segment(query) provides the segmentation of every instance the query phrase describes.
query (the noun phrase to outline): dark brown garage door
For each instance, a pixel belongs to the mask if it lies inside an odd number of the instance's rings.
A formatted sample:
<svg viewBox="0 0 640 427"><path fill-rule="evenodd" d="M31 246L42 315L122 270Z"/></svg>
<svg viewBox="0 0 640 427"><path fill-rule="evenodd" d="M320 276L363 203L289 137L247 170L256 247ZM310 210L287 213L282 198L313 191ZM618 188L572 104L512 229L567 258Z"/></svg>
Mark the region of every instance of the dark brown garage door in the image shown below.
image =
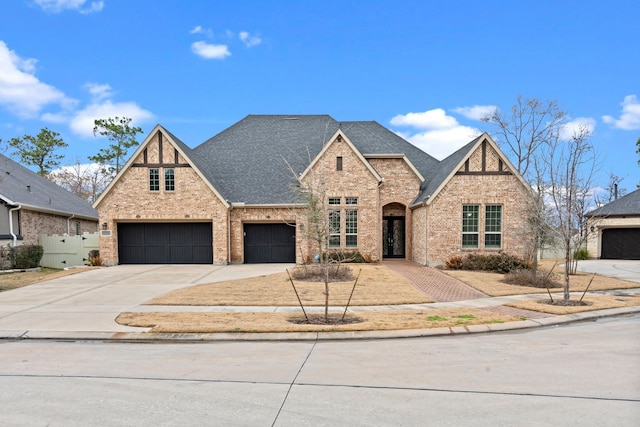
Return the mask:
<svg viewBox="0 0 640 427"><path fill-rule="evenodd" d="M118 243L119 263L124 264L211 264L213 260L212 237L212 223L118 223Z"/></svg>
<svg viewBox="0 0 640 427"><path fill-rule="evenodd" d="M281 224L244 224L244 257L245 263L293 263L295 260L296 230L295 225Z"/></svg>
<svg viewBox="0 0 640 427"><path fill-rule="evenodd" d="M640 260L640 228L625 228L623 229L604 229L602 233L602 246L601 259L617 259Z"/></svg>

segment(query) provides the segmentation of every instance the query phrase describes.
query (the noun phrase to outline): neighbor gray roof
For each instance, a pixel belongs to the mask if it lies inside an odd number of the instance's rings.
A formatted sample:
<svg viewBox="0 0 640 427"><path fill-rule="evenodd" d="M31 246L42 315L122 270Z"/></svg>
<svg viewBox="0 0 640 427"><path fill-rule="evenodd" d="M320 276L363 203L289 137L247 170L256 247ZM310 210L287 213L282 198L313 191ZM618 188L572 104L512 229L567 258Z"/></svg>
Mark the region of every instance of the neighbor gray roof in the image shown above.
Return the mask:
<svg viewBox="0 0 640 427"><path fill-rule="evenodd" d="M620 198L589 213L588 216L611 216L634 215L640 215L640 188Z"/></svg>
<svg viewBox="0 0 640 427"><path fill-rule="evenodd" d="M98 213L86 201L6 157L0 154L0 198L10 205L21 205L26 208L63 215L80 217L98 220Z"/></svg>
<svg viewBox="0 0 640 427"><path fill-rule="evenodd" d="M404 154L424 177L429 177L441 169L441 162L374 121L339 122L327 115L249 115L234 125L206 141L192 150L192 160L196 160L200 169L224 198L231 202L243 202L249 204L285 204L295 202L291 186L295 184L294 174L301 174L323 148L325 144L339 128L363 155ZM428 186L426 180L422 187Z"/></svg>

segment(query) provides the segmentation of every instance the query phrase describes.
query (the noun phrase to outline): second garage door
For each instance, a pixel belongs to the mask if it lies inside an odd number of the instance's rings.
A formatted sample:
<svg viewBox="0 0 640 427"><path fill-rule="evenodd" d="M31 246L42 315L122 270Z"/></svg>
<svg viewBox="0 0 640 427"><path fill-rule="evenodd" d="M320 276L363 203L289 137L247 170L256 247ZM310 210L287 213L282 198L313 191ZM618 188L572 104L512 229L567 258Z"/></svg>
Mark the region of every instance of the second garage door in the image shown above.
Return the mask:
<svg viewBox="0 0 640 427"><path fill-rule="evenodd" d="M118 228L118 251L120 264L211 264L213 260L212 237L212 223L119 223Z"/></svg>
<svg viewBox="0 0 640 427"><path fill-rule="evenodd" d="M601 259L617 259L640 260L640 228L623 228L617 229L604 229L602 233L602 246Z"/></svg>
<svg viewBox="0 0 640 427"><path fill-rule="evenodd" d="M295 225L281 224L244 224L244 259L245 263L295 263L296 230Z"/></svg>

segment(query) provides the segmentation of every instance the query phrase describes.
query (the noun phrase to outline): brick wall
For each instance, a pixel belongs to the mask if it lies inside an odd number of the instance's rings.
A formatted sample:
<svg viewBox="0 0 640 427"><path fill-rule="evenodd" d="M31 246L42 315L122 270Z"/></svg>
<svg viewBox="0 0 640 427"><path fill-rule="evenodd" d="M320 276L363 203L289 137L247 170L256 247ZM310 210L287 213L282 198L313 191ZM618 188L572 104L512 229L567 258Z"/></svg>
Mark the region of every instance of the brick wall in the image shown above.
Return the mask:
<svg viewBox="0 0 640 427"><path fill-rule="evenodd" d="M62 234L76 235L76 223L80 223L80 234L86 232L93 233L97 231L97 221L92 221L83 219L73 218L68 221L69 216L62 216L23 209L19 212L20 222L20 232L23 238L21 244L39 244L39 239L41 235Z"/></svg>
<svg viewBox="0 0 640 427"><path fill-rule="evenodd" d="M438 265L443 263L453 255L464 255L468 253L496 252L501 251L525 258L531 253L531 235L526 215L527 205L530 200L528 190L515 175L499 174L488 174L498 171L498 155L488 144L485 161L485 173L469 175L455 175L447 185L429 203L426 215L427 228L429 232L426 244L426 260L428 265ZM484 233L485 207L489 204L502 205L502 249L485 249L483 239ZM480 205L479 226L479 247L475 249L462 249L462 206L466 204L476 204ZM469 171L480 172L482 163L481 148L470 156Z"/></svg>

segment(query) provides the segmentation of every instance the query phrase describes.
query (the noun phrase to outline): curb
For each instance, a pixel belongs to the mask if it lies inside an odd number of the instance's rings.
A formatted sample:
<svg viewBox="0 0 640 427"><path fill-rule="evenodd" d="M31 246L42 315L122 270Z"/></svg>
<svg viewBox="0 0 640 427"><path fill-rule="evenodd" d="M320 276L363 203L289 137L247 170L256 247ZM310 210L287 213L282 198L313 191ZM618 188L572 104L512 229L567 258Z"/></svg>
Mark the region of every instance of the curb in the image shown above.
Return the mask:
<svg viewBox="0 0 640 427"><path fill-rule="evenodd" d="M323 332L258 333L161 333L143 332L139 333L123 332L83 332L61 331L0 331L0 340L28 340L99 341L140 342L164 342L185 343L194 342L261 341L331 341L370 340L448 336L495 332L502 332L561 325L585 321L592 321L603 318L640 313L640 306L634 306L600 310L512 322L423 329L371 331Z"/></svg>

